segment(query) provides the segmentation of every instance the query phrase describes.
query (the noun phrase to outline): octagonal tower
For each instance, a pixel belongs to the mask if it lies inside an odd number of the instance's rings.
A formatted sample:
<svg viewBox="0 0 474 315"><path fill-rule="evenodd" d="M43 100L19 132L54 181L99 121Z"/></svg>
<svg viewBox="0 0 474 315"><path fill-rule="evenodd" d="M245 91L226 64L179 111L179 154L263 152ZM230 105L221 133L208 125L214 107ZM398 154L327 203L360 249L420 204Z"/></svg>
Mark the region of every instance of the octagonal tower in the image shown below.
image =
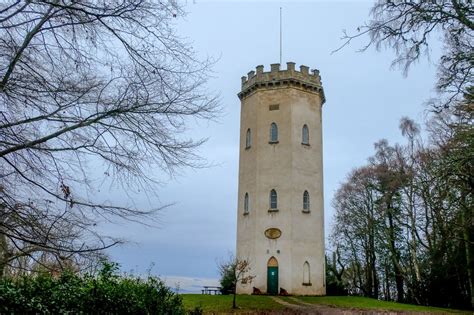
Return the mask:
<svg viewBox="0 0 474 315"><path fill-rule="evenodd" d="M240 148L237 235L237 258L249 260L251 269L250 273L256 277L251 284L238 284L237 293L251 294L254 287L265 293L278 294L281 287L291 294L306 295L324 295L326 291L325 286L325 268L322 139L322 106L325 100L318 69L310 72L308 67L300 66L299 71L295 69L295 63L288 61L286 70L280 70L280 64L272 64L270 72L265 72L263 66L257 66L256 71L250 71L247 76L242 77L242 88L238 96L241 102Z"/></svg>

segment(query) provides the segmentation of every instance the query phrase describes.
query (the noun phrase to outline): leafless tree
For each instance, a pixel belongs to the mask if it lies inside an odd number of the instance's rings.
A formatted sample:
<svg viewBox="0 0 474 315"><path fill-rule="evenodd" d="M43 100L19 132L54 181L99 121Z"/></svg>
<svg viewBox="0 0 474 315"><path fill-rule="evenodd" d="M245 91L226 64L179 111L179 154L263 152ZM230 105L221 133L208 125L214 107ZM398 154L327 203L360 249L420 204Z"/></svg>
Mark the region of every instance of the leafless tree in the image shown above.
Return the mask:
<svg viewBox="0 0 474 315"><path fill-rule="evenodd" d="M218 265L219 272L221 276L221 290L227 291L222 293L227 293L231 291L233 295L233 303L232 308L235 309L237 308L236 299L236 291L238 283L244 285L248 284L250 285L255 277L251 272L250 264L248 259L242 259L235 257L232 254L227 261L221 262Z"/></svg>
<svg viewBox="0 0 474 315"><path fill-rule="evenodd" d="M352 35L345 32L343 37L344 43L338 50L347 45L354 39L362 36L369 35L370 41L360 50L364 51L374 45L377 49L386 48L393 49L397 56L393 61L393 65L401 66L406 74L411 65L425 55L429 55L429 48L432 43L442 38L444 47L438 65L438 76L437 89L441 94L447 96L442 100L432 104L438 107L451 105L456 101L460 100L474 82L473 68L474 50L473 38L474 34L474 8L471 0L451 0L429 1L399 0L378 0L371 9L371 20L362 26L358 27L358 33Z"/></svg>
<svg viewBox="0 0 474 315"><path fill-rule="evenodd" d="M175 1L127 0L74 0L12 1L0 3L0 276L10 267L22 267L21 258L26 257L40 263L40 256L47 253L62 261L78 256L87 257L120 241L104 237L97 230L97 223L118 218L142 222L160 208L144 209L134 206L133 202L117 204L97 192L103 178L128 192L146 188L159 181L153 174L154 169L173 175L180 167L201 165L195 150L204 140L189 139L184 135L190 120L214 118L218 111L217 97L204 89L213 60L198 60L190 44L176 34L173 20L185 14Z"/></svg>
<svg viewBox="0 0 474 315"><path fill-rule="evenodd" d="M332 235L332 242L339 251L340 262L346 267L340 277L350 293L377 297L377 292L382 293L379 297L414 303L467 308L474 306L474 202L473 162L474 158L474 110L472 98L437 113L431 113L427 124L426 140L419 125L406 117L401 119L400 128L407 141L403 144L389 145L385 139L375 144L375 155L370 158L368 165L353 170L337 191L334 198L335 220Z"/></svg>

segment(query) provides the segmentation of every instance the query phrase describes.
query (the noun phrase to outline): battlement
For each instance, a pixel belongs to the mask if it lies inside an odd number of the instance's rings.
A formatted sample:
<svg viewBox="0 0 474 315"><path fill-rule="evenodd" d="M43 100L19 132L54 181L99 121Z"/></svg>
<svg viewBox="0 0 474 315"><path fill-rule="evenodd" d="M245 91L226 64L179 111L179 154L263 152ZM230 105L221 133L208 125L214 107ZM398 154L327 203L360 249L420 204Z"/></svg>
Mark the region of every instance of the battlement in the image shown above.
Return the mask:
<svg viewBox="0 0 474 315"><path fill-rule="evenodd" d="M239 98L242 99L259 89L271 89L287 87L292 87L302 89L306 91L319 94L322 98L322 103L325 102L324 92L321 83L321 78L318 70L314 69L310 71L309 67L302 65L299 67L299 71L295 70L295 62L287 62L287 69L285 70L280 69L280 63L272 64L269 72L264 72L264 66L260 65L256 67L256 71L250 71L247 75L241 78L241 92L237 94Z"/></svg>

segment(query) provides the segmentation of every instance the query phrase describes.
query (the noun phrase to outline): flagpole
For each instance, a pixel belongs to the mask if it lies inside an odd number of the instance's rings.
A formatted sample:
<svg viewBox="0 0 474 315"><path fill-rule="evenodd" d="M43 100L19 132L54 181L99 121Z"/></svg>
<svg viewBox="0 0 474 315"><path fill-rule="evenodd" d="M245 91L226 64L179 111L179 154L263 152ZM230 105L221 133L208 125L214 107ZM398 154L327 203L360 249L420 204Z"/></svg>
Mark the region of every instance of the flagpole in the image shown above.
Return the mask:
<svg viewBox="0 0 474 315"><path fill-rule="evenodd" d="M280 65L282 62L282 7L280 7Z"/></svg>

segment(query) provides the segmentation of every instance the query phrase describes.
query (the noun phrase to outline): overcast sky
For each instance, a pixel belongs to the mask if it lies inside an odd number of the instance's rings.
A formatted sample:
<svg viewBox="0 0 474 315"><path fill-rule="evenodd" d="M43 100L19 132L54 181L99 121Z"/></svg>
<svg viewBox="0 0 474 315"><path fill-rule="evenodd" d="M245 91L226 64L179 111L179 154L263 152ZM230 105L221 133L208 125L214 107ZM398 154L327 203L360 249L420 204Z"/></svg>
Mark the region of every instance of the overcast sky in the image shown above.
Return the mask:
<svg viewBox="0 0 474 315"><path fill-rule="evenodd" d="M145 205L175 202L173 206L160 213L158 227L152 228L128 223L112 227L110 233L128 239L130 243L109 251L112 260L120 263L124 271L144 272L153 264L152 272L167 279L168 284L174 287L178 283L182 289L193 290L205 283L213 283L218 277L216 262L227 257L229 252L235 252L239 141L240 103L236 95L240 88L240 77L259 65L264 65L267 72L270 64L279 62L279 8L283 7L283 64L290 61L320 70L326 99L323 109L324 181L325 216L326 236L330 233L333 211L331 204L334 192L351 169L362 165L373 152L373 143L382 138L388 139L391 143L403 141L398 129L399 120L404 115L421 121L425 108L423 104L428 98L436 96L433 90L436 71L437 47L432 52L432 61L425 60L415 65L405 78L400 70L390 68L394 54L390 51L376 52L373 48L363 53L356 51L366 43L367 37L357 41L335 54L330 53L342 44L341 39L343 29L352 32L366 20L372 3L368 1L305 1L301 2L241 1L220 1L180 0L188 13L184 20L176 21L180 36L187 38L201 57L211 56L219 59L214 68L214 77L209 82L209 92L220 94L223 112L218 122L200 122L188 133L196 138L210 138L200 151L202 156L215 166L196 170L183 170L180 176L157 189L160 200L136 196L135 203Z"/></svg>

